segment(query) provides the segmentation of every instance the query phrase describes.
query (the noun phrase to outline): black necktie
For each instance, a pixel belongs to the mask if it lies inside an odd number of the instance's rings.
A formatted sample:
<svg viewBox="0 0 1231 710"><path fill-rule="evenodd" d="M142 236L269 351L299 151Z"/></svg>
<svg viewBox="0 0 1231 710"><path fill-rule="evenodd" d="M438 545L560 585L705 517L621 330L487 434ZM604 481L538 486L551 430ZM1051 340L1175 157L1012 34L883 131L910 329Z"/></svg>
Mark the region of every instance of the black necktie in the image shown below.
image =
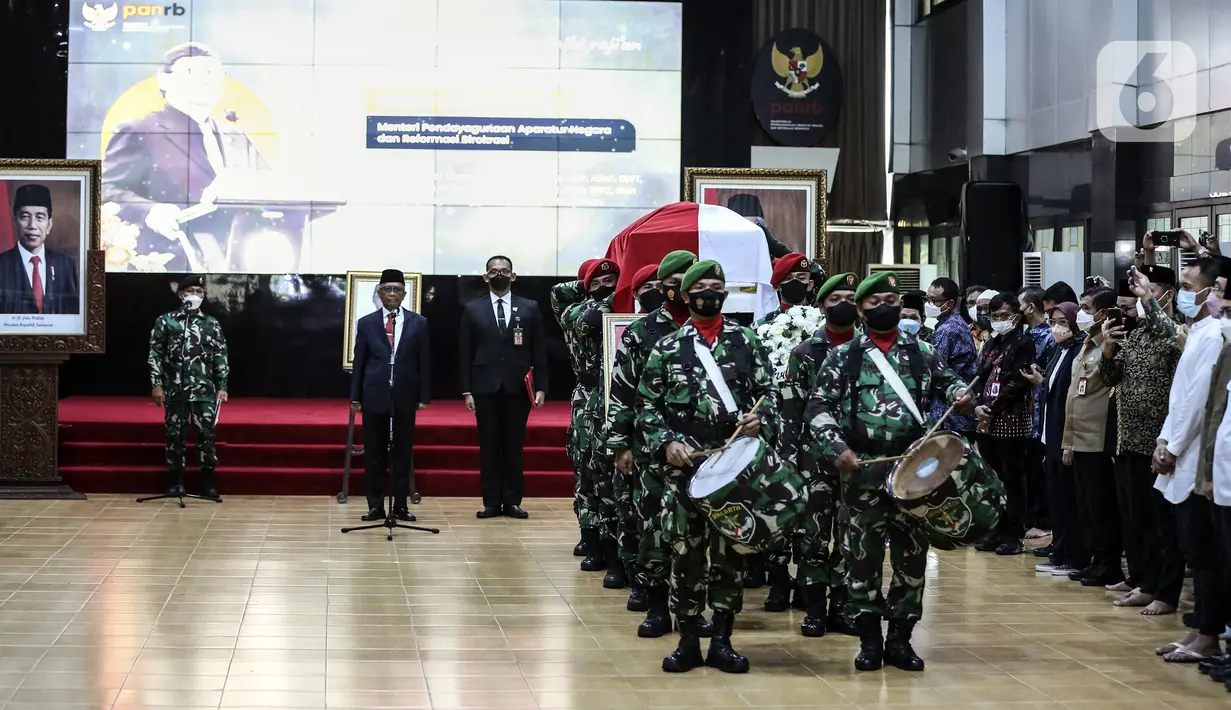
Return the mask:
<svg viewBox="0 0 1231 710"><path fill-rule="evenodd" d="M503 304L503 299L499 298L497 302L497 320L499 329L503 333L506 328L506 317Z"/></svg>

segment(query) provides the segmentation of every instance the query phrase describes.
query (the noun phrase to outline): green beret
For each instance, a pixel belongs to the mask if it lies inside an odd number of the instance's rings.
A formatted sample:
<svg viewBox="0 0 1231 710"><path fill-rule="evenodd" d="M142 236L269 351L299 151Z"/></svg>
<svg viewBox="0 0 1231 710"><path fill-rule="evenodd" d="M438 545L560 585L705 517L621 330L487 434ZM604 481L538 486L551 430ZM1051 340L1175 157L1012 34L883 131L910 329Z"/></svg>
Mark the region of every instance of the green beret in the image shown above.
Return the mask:
<svg viewBox="0 0 1231 710"><path fill-rule="evenodd" d="M870 295L882 293L890 293L899 294L899 280L896 273L887 271L873 274L862 280L855 292L855 302L860 302Z"/></svg>
<svg viewBox="0 0 1231 710"><path fill-rule="evenodd" d="M670 253L663 258L658 269L657 276L660 281L667 278L673 274L686 272L689 267L698 262L698 257L693 253L686 250L678 250Z"/></svg>
<svg viewBox="0 0 1231 710"><path fill-rule="evenodd" d="M818 304L822 303L832 292L839 290L849 290L854 291L859 283L859 279L856 274L849 272L834 275L825 281L817 293L816 300Z"/></svg>
<svg viewBox="0 0 1231 710"><path fill-rule="evenodd" d="M711 260L705 260L694 264L686 271L681 284L682 290L686 292L701 279L706 278L712 278L721 279L725 282L725 276L721 266L717 261Z"/></svg>

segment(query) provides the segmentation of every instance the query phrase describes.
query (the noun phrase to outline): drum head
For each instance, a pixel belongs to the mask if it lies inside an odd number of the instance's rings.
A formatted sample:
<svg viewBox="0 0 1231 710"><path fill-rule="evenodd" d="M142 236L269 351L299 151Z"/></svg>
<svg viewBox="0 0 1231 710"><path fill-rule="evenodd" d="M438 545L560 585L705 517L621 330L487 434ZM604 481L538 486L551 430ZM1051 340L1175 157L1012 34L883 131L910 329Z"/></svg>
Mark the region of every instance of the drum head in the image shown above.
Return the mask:
<svg viewBox="0 0 1231 710"><path fill-rule="evenodd" d="M965 443L960 437L950 432L943 432L934 435L915 448L908 457L898 462L889 479L890 493L897 499L907 501L919 499L928 495L945 483L963 459Z"/></svg>
<svg viewBox="0 0 1231 710"><path fill-rule="evenodd" d="M726 450L708 457L698 468L689 484L689 493L692 498L706 498L731 482L754 460L759 449L759 439L752 437L739 438Z"/></svg>

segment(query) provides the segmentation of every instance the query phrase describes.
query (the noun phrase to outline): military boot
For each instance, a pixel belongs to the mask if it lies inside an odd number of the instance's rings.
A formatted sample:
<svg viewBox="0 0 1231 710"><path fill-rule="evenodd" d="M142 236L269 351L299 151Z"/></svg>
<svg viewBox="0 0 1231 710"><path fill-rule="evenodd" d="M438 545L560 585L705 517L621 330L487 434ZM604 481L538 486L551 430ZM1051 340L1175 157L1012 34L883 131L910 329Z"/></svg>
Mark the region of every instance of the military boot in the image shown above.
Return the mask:
<svg viewBox="0 0 1231 710"><path fill-rule="evenodd" d="M806 612L800 628L802 636L816 638L824 637L826 631L826 600L827 584L809 584L805 589Z"/></svg>
<svg viewBox="0 0 1231 710"><path fill-rule="evenodd" d="M608 566L598 528L582 529L582 538L585 545L586 555L579 565L582 571L592 572L604 570Z"/></svg>
<svg viewBox="0 0 1231 710"><path fill-rule="evenodd" d="M925 666L924 660L916 654L910 642L912 633L916 623L915 621L890 620L884 646L884 661L890 665L904 671L916 672L923 671Z"/></svg>
<svg viewBox="0 0 1231 710"><path fill-rule="evenodd" d="M734 614L727 612L719 612L715 611L713 617L713 633L705 660L705 665L726 673L746 673L749 669L749 660L733 649L730 640L732 634L734 622Z"/></svg>
<svg viewBox="0 0 1231 710"><path fill-rule="evenodd" d="M802 573L797 573L795 580L794 589L792 597L791 608L803 611L807 610L807 593L805 587L805 580Z"/></svg>
<svg viewBox="0 0 1231 710"><path fill-rule="evenodd" d="M587 550L585 541L583 536L578 542L573 549L573 556L578 557L585 557L587 554Z"/></svg>
<svg viewBox="0 0 1231 710"><path fill-rule="evenodd" d="M697 631L699 617L680 619L680 638L676 650L663 659L662 666L663 671L671 673L680 673L689 671L704 665L705 661L701 653L699 637Z"/></svg>
<svg viewBox="0 0 1231 710"><path fill-rule="evenodd" d="M626 573L627 577L630 581L631 592L626 604L626 610L634 612L644 612L649 610L649 598L645 588L638 579L632 565L626 566Z"/></svg>
<svg viewBox="0 0 1231 710"><path fill-rule="evenodd" d="M642 638L659 638L667 634L672 628L669 606L669 589L665 586L652 587L647 590L648 602L648 609L646 618L638 627L638 636Z"/></svg>
<svg viewBox="0 0 1231 710"><path fill-rule="evenodd" d="M768 612L783 612L788 610L790 606L792 580L788 568L784 565L773 565L768 568L768 579L770 586L769 593L764 603L764 610Z"/></svg>
<svg viewBox="0 0 1231 710"><path fill-rule="evenodd" d="M622 589L627 586L629 580L623 563L618 557L618 545L616 541L612 540L603 542L604 551L607 561L607 572L603 580L603 587L609 589Z"/></svg>
<svg viewBox="0 0 1231 710"><path fill-rule="evenodd" d="M218 498L219 496L214 480L214 469L202 469L200 472L200 495L207 498Z"/></svg>
<svg viewBox="0 0 1231 710"><path fill-rule="evenodd" d="M884 641L882 635L880 615L862 613L856 618L855 623L859 631L861 649L854 662L856 670L863 671L873 671L882 669L884 658Z"/></svg>
<svg viewBox="0 0 1231 710"><path fill-rule="evenodd" d="M167 476L167 489L166 494L172 496L181 496L185 494L185 489L183 485L183 470L169 470Z"/></svg>
<svg viewBox="0 0 1231 710"><path fill-rule="evenodd" d="M765 558L763 554L755 554L747 557L743 584L744 589L755 589L763 587L766 583Z"/></svg>
<svg viewBox="0 0 1231 710"><path fill-rule="evenodd" d="M848 589L843 585L832 589L829 602L829 611L826 626L827 630L836 633L849 636L859 636L859 632L847 610Z"/></svg>

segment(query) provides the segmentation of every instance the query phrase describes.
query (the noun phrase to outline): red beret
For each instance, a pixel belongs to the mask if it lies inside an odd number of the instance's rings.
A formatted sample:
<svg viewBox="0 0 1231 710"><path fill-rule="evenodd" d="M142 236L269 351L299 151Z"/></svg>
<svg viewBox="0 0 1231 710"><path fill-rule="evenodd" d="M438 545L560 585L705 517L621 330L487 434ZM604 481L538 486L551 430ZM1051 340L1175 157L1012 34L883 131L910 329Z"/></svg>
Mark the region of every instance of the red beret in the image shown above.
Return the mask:
<svg viewBox="0 0 1231 710"><path fill-rule="evenodd" d="M591 282L596 278L610 274L619 274L620 270L618 263L613 260L604 258L596 260L589 266L584 278L584 285L588 289Z"/></svg>
<svg viewBox="0 0 1231 710"><path fill-rule="evenodd" d="M777 286L783 282L790 273L798 271L809 272L811 265L807 259L806 255L792 252L774 261L773 266L771 285Z"/></svg>
<svg viewBox="0 0 1231 710"><path fill-rule="evenodd" d="M657 280L659 264L651 264L643 267L637 271L633 279L631 288L634 292L647 282Z"/></svg>
<svg viewBox="0 0 1231 710"><path fill-rule="evenodd" d="M581 264L577 273L577 280L584 280L590 266L594 264L599 259L588 259Z"/></svg>

